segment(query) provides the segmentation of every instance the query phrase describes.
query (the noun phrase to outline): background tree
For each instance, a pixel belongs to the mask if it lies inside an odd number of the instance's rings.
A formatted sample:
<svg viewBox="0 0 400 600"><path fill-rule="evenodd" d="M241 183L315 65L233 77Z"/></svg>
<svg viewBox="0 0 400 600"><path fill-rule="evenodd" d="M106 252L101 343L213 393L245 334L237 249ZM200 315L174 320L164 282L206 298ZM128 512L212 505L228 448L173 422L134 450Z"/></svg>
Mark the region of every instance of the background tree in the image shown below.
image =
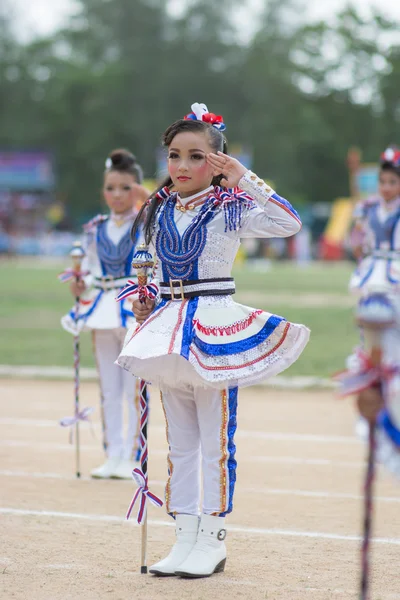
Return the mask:
<svg viewBox="0 0 400 600"><path fill-rule="evenodd" d="M59 192L65 198L77 224L98 210L103 166L107 153L116 146L126 146L136 153L148 177L154 177L156 168L155 152L164 129L170 122L189 111L192 101L204 101L216 112L222 113L228 125L229 141L253 148L255 170L273 181L280 191L295 202L328 201L348 193L346 154L350 146L359 145L367 161L375 161L385 145L400 140L400 46L395 36L400 23L390 22L377 13L367 20L350 6L338 14L333 24L304 22L298 19L306 10L302 0L267 0L250 40L243 44L235 11L241 6L237 0L188 0L180 17L172 15L165 0L79 0L77 12L62 29L51 36L22 43L15 35L15 18L8 9L0 11L0 149L42 149L52 151L56 160Z"/></svg>

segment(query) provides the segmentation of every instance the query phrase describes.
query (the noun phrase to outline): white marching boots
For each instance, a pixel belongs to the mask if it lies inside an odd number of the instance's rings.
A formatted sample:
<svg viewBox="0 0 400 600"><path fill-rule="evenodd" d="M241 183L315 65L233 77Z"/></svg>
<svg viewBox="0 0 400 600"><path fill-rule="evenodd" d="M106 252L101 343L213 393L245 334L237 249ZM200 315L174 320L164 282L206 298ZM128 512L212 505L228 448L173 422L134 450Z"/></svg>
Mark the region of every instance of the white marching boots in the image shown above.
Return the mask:
<svg viewBox="0 0 400 600"><path fill-rule="evenodd" d="M123 479L132 480L132 472L134 468L138 466L138 463L127 459L121 459L115 470L111 476L114 479Z"/></svg>
<svg viewBox="0 0 400 600"><path fill-rule="evenodd" d="M188 556L196 542L199 524L199 520L198 516L181 514L176 514L176 541L169 554L166 558L151 566L148 572L160 576L174 576L176 571L181 564Z"/></svg>
<svg viewBox="0 0 400 600"><path fill-rule="evenodd" d="M99 467L92 470L91 475L92 478L101 479L107 479L113 477L120 463L121 458L117 457L113 457L107 459L105 463Z"/></svg>
<svg viewBox="0 0 400 600"><path fill-rule="evenodd" d="M186 560L176 569L176 575L186 578L196 578L207 577L213 574L224 571L226 560L226 547L224 541L227 532L224 528L225 518L202 514L196 543Z"/></svg>

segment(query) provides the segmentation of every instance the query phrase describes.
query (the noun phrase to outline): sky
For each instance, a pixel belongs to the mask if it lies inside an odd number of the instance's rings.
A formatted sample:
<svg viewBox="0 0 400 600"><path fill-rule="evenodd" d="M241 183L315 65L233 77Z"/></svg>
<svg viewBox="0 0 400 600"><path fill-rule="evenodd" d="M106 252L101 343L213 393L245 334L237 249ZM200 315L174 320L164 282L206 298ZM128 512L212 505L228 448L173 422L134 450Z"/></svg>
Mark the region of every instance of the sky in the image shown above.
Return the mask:
<svg viewBox="0 0 400 600"><path fill-rule="evenodd" d="M73 14L75 5L74 0L13 0L13 6L19 18L18 32L25 38L37 34L47 34L62 26L69 15ZM346 4L348 0L307 0L309 18L313 20L323 19L328 20ZM368 16L370 5L378 7L385 16L394 18L400 22L400 0L393 0L386 2L379 0L352 0L352 4ZM242 10L242 17L250 23L265 0L246 0L242 3L248 7ZM172 0L171 5L178 14L185 0Z"/></svg>

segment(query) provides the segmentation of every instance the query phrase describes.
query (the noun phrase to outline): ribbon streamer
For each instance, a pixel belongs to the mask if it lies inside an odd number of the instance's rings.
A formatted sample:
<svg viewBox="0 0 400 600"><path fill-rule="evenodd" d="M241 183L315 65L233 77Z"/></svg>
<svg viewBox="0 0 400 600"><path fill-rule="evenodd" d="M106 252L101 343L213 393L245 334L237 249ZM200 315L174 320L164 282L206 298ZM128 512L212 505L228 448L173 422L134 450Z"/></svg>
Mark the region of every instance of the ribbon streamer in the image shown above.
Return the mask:
<svg viewBox="0 0 400 600"><path fill-rule="evenodd" d="M75 270L72 268L68 268L65 270L57 276L59 280L63 283L65 283L70 281L74 279L80 279L80 278L89 274L89 271L85 271Z"/></svg>
<svg viewBox="0 0 400 600"><path fill-rule="evenodd" d="M77 412L71 417L66 417L60 420L60 425L63 427L69 427L75 425L79 421L84 421L89 422L89 415L95 410L91 407L87 407Z"/></svg>
<svg viewBox="0 0 400 600"><path fill-rule="evenodd" d="M135 468L132 472L132 476L138 487L128 509L126 517L127 521L129 519L135 504L140 496L140 503L137 516L137 521L140 526L144 520L146 513L146 508L147 498L154 505L158 507L163 507L163 501L151 492L148 487L148 479L147 477L140 468Z"/></svg>
<svg viewBox="0 0 400 600"><path fill-rule="evenodd" d="M159 289L157 285L153 284L149 284L144 286L137 283L132 280L128 280L127 284L125 286L121 291L116 298L116 301L119 302L133 295L138 294L142 298L148 298L154 300L157 296Z"/></svg>
<svg viewBox="0 0 400 600"><path fill-rule="evenodd" d="M60 420L59 424L63 427L72 427L80 421L84 422L88 422L91 424L89 417L94 410L95 409L91 407L87 407L79 411L76 411L74 415L70 417L65 417ZM73 429L71 429L70 434L70 444L73 440Z"/></svg>
<svg viewBox="0 0 400 600"><path fill-rule="evenodd" d="M374 366L371 361L369 356L363 351L358 349L356 353L356 358L358 362L356 369L350 369L339 373L333 377L339 384L339 395L343 397L350 395L356 394L366 389L383 380L388 380L399 371L399 367L382 366Z"/></svg>

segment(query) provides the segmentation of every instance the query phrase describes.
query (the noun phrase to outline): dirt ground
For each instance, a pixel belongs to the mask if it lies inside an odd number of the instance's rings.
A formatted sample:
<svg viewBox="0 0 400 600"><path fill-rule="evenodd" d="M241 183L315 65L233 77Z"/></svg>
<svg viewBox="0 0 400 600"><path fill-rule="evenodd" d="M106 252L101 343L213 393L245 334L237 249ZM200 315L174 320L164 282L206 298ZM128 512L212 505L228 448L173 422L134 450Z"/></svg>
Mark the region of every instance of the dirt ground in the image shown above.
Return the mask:
<svg viewBox="0 0 400 600"><path fill-rule="evenodd" d="M103 461L96 383L82 384L82 406L95 406L94 435L89 426L81 426L82 480L74 478L74 449L68 442L68 433L57 425L58 419L72 412L72 384L65 382L51 382L0 380L0 599L8 600L205 600L218 598L222 600L329 600L358 598L359 556L361 521L361 496L365 448L354 437L355 414L351 402L336 400L331 392L297 392L251 389L241 391L237 440L238 476L234 511L228 520L228 558L225 573L203 580L160 579L138 574L140 531L134 521L126 523L124 516L134 491L134 482L94 481L88 477L89 471ZM379 469L374 527L372 600L400 600L400 485ZM151 412L149 472L153 490L162 496L166 473L165 427L158 396L154 389ZM162 509L149 508L149 564L165 555L173 542L173 525Z"/></svg>

